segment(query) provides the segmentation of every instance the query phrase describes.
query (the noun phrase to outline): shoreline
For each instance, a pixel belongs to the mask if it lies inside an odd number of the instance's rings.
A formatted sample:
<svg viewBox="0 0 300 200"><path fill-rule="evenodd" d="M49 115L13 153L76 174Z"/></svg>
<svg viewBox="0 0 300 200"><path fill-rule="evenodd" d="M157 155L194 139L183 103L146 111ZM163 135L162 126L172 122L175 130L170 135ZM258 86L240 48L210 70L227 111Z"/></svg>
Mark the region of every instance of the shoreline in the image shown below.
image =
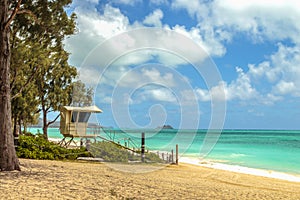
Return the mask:
<svg viewBox="0 0 300 200"><path fill-rule="evenodd" d="M271 178L288 181L293 182L300 183L300 176L287 173L270 170L262 169L252 168L236 165L225 164L221 163L213 162L205 160L201 160L197 158L184 157L180 157L182 158L179 158L179 164L180 162L197 166L205 167L213 169L223 170L226 171L239 173L257 176Z"/></svg>

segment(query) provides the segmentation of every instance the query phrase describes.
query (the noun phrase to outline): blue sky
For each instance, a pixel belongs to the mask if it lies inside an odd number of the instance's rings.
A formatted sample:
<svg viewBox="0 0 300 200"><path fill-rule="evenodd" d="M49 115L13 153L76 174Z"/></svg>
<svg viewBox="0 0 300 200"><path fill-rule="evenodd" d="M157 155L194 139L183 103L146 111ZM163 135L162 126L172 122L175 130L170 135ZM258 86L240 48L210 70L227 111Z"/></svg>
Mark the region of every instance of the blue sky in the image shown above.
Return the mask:
<svg viewBox="0 0 300 200"><path fill-rule="evenodd" d="M176 0L172 1L166 0L114 0L110 1L98 0L74 0L68 11L77 13L77 34L66 39L65 44L67 50L71 53L69 63L79 68L80 79L88 85L95 88L95 104L105 111L97 117L101 125L126 128L154 128L168 123L176 128L206 128L217 127L229 129L300 129L300 37L300 22L300 2L296 0L276 0L271 2L267 0ZM151 30L146 33L140 30L147 27L160 29L160 34L156 35ZM199 74L199 68L207 68L209 73ZM211 125L218 121L218 126ZM192 63L202 63L196 66ZM198 46L196 49L192 43Z"/></svg>

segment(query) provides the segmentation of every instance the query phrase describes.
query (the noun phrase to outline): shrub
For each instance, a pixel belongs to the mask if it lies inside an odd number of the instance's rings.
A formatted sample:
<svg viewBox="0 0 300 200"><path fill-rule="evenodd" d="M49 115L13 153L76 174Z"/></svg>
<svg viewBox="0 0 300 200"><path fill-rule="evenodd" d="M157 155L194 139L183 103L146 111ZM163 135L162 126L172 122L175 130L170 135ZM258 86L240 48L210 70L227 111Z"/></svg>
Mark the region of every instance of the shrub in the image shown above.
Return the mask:
<svg viewBox="0 0 300 200"><path fill-rule="evenodd" d="M141 160L141 158L140 154L135 153L135 154L130 151L127 150L110 142L102 141L91 145L90 151L93 156L98 158L102 158L104 161L113 162L120 162L137 161ZM145 158L146 162L162 162L162 160L156 154L152 153L145 153Z"/></svg>
<svg viewBox="0 0 300 200"><path fill-rule="evenodd" d="M78 157L85 157L90 156L90 155L89 151L88 153L85 148L75 149L70 149L64 148L54 143L47 140L42 136L44 135L37 134L39 135L35 135L25 134L27 135L23 135L19 136L19 143L17 149L16 147L17 152L16 152L18 157L20 158L37 159L60 160L67 159L71 160L75 160Z"/></svg>
<svg viewBox="0 0 300 200"><path fill-rule="evenodd" d="M105 142L104 141L100 142L96 142L98 143L92 145L90 151L93 156L96 157L104 159L105 161L114 162L127 162L129 157L129 152L123 149L119 148L115 145L109 142Z"/></svg>

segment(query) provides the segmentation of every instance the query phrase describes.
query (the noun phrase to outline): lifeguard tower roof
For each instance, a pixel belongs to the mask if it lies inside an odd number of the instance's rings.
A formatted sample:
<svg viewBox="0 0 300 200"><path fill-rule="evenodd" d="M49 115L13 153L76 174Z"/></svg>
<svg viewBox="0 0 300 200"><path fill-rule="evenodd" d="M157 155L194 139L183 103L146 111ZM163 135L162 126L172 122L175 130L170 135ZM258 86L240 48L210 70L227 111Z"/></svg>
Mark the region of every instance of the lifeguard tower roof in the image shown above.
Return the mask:
<svg viewBox="0 0 300 200"><path fill-rule="evenodd" d="M77 111L82 112L97 113L102 113L103 111L96 106L94 105L95 106L80 107L64 106L61 108L68 111Z"/></svg>

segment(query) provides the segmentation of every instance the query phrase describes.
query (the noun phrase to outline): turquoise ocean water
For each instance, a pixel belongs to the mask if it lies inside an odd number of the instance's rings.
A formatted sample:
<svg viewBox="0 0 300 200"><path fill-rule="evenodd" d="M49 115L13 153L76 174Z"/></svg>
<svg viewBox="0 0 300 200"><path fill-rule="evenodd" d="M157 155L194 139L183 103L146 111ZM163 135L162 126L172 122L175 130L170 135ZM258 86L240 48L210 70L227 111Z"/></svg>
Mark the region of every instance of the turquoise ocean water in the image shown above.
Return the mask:
<svg viewBox="0 0 300 200"><path fill-rule="evenodd" d="M205 156L205 159L221 163L277 171L291 174L300 175L300 131L292 130L223 130L216 144L210 153ZM146 138L146 148L150 150L168 151L175 150L175 145L178 144L179 148L180 156L196 158L200 156L200 151L202 147L204 139L207 133L207 130L187 130L165 129L159 131L155 130L114 130L109 130L103 131L99 134L104 137L112 139L123 144L127 143L127 145L134 147L140 147L141 132L145 132ZM58 128L50 128L48 131L49 138L62 138ZM38 130L32 128L28 130L34 133Z"/></svg>

